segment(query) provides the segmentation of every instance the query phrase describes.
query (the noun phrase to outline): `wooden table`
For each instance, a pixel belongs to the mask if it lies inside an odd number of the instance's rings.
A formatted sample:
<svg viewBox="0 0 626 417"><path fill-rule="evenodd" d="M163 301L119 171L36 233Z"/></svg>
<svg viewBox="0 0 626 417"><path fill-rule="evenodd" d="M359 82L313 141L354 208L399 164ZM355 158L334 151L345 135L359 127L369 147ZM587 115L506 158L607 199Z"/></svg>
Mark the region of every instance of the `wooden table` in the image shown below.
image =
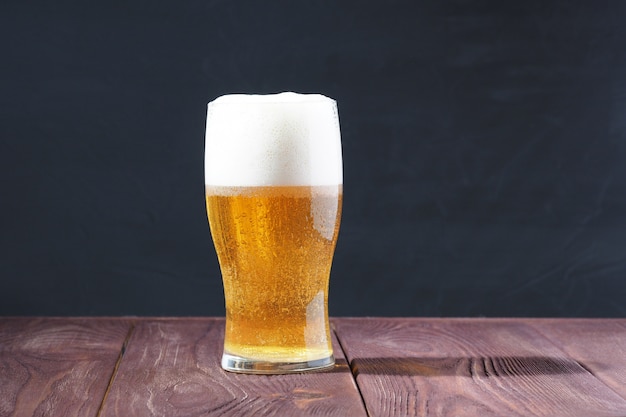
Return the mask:
<svg viewBox="0 0 626 417"><path fill-rule="evenodd" d="M0 416L267 416L412 416L626 416L626 319L478 319L336 318L332 320L337 365L331 371L272 376L244 375L224 372L219 366L224 320L220 318L0 318Z"/></svg>

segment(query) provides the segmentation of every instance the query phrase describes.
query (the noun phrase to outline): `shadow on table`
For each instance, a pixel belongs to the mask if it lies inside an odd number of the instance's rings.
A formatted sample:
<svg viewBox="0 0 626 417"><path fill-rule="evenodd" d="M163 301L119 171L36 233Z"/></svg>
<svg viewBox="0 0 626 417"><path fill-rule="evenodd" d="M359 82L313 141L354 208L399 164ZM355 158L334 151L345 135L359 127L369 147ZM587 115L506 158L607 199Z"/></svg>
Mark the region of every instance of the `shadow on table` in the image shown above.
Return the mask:
<svg viewBox="0 0 626 417"><path fill-rule="evenodd" d="M365 374L413 376L431 377L436 376L493 377L512 377L526 375L551 375L581 373L590 372L578 362L570 359L535 356L507 356L504 357L415 357L361 358L351 360L350 367L354 375Z"/></svg>

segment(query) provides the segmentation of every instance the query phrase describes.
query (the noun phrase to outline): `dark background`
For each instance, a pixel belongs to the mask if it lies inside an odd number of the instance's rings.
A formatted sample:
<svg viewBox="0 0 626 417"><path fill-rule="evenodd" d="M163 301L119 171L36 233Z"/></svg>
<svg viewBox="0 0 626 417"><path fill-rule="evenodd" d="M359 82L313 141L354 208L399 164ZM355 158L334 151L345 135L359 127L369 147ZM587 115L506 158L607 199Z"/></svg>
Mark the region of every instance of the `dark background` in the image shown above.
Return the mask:
<svg viewBox="0 0 626 417"><path fill-rule="evenodd" d="M0 315L224 315L221 280L204 208L203 147L206 102L224 93L319 92L335 98L339 105L344 155L344 215L331 278L330 309L331 315L516 316L626 316L626 2L615 1L206 1L35 2L4 0L0 5Z"/></svg>

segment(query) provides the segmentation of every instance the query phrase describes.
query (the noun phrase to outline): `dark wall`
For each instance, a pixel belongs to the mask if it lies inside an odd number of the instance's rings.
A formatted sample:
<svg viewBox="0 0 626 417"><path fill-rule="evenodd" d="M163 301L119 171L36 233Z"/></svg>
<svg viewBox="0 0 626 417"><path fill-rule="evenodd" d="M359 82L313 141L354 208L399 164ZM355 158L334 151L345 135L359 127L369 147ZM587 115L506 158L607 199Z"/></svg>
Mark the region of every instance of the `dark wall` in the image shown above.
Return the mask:
<svg viewBox="0 0 626 417"><path fill-rule="evenodd" d="M287 90L324 93L338 100L344 152L344 215L331 278L330 312L334 315L522 316L626 316L626 3L615 1L287 1L124 1L60 3L5 0L0 5L0 315L224 315L219 269L209 233L204 206L203 149L206 103L219 95L234 92L267 93Z"/></svg>

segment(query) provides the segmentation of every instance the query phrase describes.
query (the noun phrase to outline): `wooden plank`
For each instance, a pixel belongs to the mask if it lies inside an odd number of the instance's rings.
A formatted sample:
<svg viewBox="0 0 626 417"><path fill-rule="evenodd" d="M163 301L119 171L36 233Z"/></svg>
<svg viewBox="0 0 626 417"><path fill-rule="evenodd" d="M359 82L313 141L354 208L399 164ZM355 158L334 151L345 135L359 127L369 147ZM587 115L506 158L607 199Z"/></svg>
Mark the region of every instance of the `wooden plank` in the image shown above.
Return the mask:
<svg viewBox="0 0 626 417"><path fill-rule="evenodd" d="M539 330L544 336L553 341L565 352L610 387L621 396L626 399L626 319L538 319L530 322L532 326Z"/></svg>
<svg viewBox="0 0 626 417"><path fill-rule="evenodd" d="M626 402L523 320L454 319L335 319L337 334L354 372L368 411L373 416L568 416L626 416Z"/></svg>
<svg viewBox="0 0 626 417"><path fill-rule="evenodd" d="M128 321L117 319L44 318L1 318L0 323L0 416L96 416L100 406L130 326Z"/></svg>
<svg viewBox="0 0 626 417"><path fill-rule="evenodd" d="M229 373L222 370L219 363L222 351L224 324L224 319L171 319L138 321L121 362L103 409L102 417L123 416L239 416L244 415L267 416L365 416L366 412L340 347L335 343L334 348L338 363L332 371L282 375L249 375Z"/></svg>

